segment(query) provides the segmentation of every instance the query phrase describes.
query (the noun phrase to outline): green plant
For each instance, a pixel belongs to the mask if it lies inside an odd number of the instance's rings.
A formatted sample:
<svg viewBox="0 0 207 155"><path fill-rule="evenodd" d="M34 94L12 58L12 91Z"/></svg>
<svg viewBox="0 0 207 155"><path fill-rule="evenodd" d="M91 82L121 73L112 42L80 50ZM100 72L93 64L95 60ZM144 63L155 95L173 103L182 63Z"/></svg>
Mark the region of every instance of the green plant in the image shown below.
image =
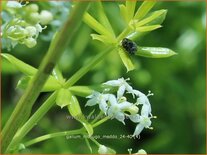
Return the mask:
<svg viewBox="0 0 207 155"><path fill-rule="evenodd" d="M126 4L119 5L121 15L126 26L119 35L116 35L105 13L101 2L93 2L98 11L98 19L95 19L90 13L85 12L90 2L80 2L75 4L67 20L60 30L54 35L47 53L40 65L41 66L37 69L29 65L9 54L4 53L0 54L25 75L19 81L17 87L25 90L24 93L2 131L1 136L3 153L14 152L36 143L50 138L69 135L80 134L90 136L86 139L86 143L91 149L89 139L99 147L98 153L115 153L115 151L97 142L92 136L95 128L111 118L115 118L124 124L125 117L129 117L131 121L138 124L133 135L137 137L144 128L151 128L151 118L154 118L151 113L151 106L148 98L152 93L146 95L133 88L122 78L115 80L109 81L97 87L85 86L74 86L75 83L111 52L117 52L128 72L134 70L135 66L130 58L134 56L142 56L152 58L164 58L177 54L168 48L156 47L144 47L137 45L132 41L142 33L146 33L160 28L162 23L165 18L167 11L161 10L150 12L152 7L155 5L156 1L144 1L136 12L136 1L126 1ZM99 34L91 34L92 39L97 40L105 44L106 49L95 56L89 63L85 65L67 80L63 76L57 64L58 59L65 49L67 44L71 41L77 27L80 24L82 16L84 22ZM23 6L17 2L6 2L4 8L12 12L18 13L23 7L25 12L33 10L38 17L34 17L29 13L27 17L20 14L20 16L5 22L2 35L3 39L9 40L11 45L24 44L29 47L37 45L35 40L41 31L35 25L40 23L45 24L49 23L52 19L52 15L43 11L43 15L46 13L46 19L42 20L41 13L37 15L38 7L34 4ZM48 111L55 103L62 108L67 107L70 115L82 124L84 128L55 133L39 137L22 144L22 140L26 135L34 126ZM90 98L85 106L92 106L98 103L100 110L100 116L105 116L102 118L96 118L91 122L85 117L79 104L78 96L86 97ZM31 117L30 114L32 107L40 92L53 92L49 98L44 102ZM128 101L125 93L131 93L135 103L132 103ZM123 40L128 38L127 47L123 46ZM24 23L20 18L25 18ZM90 115L94 115L92 110ZM116 96L113 94L117 92Z"/></svg>

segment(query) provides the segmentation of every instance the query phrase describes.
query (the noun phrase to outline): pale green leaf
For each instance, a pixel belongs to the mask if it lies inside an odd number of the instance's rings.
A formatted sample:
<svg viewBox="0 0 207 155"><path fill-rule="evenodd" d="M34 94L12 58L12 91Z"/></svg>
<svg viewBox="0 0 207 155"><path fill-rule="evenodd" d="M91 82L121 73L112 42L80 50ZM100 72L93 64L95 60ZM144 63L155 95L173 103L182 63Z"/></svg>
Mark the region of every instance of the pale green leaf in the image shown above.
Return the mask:
<svg viewBox="0 0 207 155"><path fill-rule="evenodd" d="M140 20L142 18L151 10L154 5L155 5L156 1L144 1L140 7L139 8L135 15L134 19Z"/></svg>
<svg viewBox="0 0 207 155"><path fill-rule="evenodd" d="M156 11L152 13L149 17L142 19L144 20L139 21L136 23L136 27L139 27L147 24L154 20L160 16L162 16L162 14L166 14L167 10L158 10L160 11Z"/></svg>
<svg viewBox="0 0 207 155"><path fill-rule="evenodd" d="M128 72L135 69L134 65L128 53L121 48L119 50L119 54L122 61L127 70L127 72Z"/></svg>
<svg viewBox="0 0 207 155"><path fill-rule="evenodd" d="M6 59L15 67L21 72L24 74L29 75L34 75L36 73L37 69L27 64L20 60L9 54L3 53L1 53L1 56Z"/></svg>
<svg viewBox="0 0 207 155"><path fill-rule="evenodd" d="M87 25L97 32L102 35L108 36L108 39L114 39L114 37L112 33L101 24L88 13L86 12L84 15L83 20Z"/></svg>
<svg viewBox="0 0 207 155"><path fill-rule="evenodd" d="M116 40L109 39L108 36L95 34L91 34L92 39L94 40L98 40L106 44L111 44L116 43Z"/></svg>
<svg viewBox="0 0 207 155"><path fill-rule="evenodd" d="M53 79L54 78L49 78L45 84L44 85L41 91L42 92L49 92L54 91L61 88L62 87L57 80ZM25 90L28 85L32 77L33 76L24 76L18 81L17 86L17 88Z"/></svg>
<svg viewBox="0 0 207 155"><path fill-rule="evenodd" d="M79 103L77 99L73 94L70 101L70 105L68 105L68 109L71 115L72 116L77 120L84 126L88 133L89 137L92 136L93 132L93 128L92 125L88 122L87 121L84 115L81 110Z"/></svg>
<svg viewBox="0 0 207 155"><path fill-rule="evenodd" d="M176 53L172 50L167 48L159 47L142 47L138 46L138 49L136 53L134 54L141 56L151 58L164 58L172 56L178 54Z"/></svg>
<svg viewBox="0 0 207 155"><path fill-rule="evenodd" d="M27 64L13 56L9 54L5 53L1 53L1 56L7 60L18 70L24 74L28 76L33 76L35 73L36 75L37 69ZM49 80L50 80L56 83L58 82L53 76L49 76Z"/></svg>
<svg viewBox="0 0 207 155"><path fill-rule="evenodd" d="M126 6L127 14L126 13L127 19L127 23L129 23L129 22L134 16L135 9L136 5L136 1L127 0L126 2Z"/></svg>
<svg viewBox="0 0 207 155"><path fill-rule="evenodd" d="M127 22L127 25L129 21L128 20L126 9L125 5L121 4L119 5L120 13L126 24Z"/></svg>
<svg viewBox="0 0 207 155"><path fill-rule="evenodd" d="M62 108L66 106L70 105L71 101L70 103L72 95L71 94L67 89L61 88L58 92L56 100L56 104Z"/></svg>
<svg viewBox="0 0 207 155"><path fill-rule="evenodd" d="M94 90L90 88L92 87L87 86L73 86L68 89L72 92L72 93L77 95L80 96L85 97L90 95L90 93L91 95Z"/></svg>
<svg viewBox="0 0 207 155"><path fill-rule="evenodd" d="M152 31L161 27L163 26L159 25L149 25L151 26L146 26L138 27L137 26L136 31L141 32L145 32Z"/></svg>
<svg viewBox="0 0 207 155"><path fill-rule="evenodd" d="M101 1L98 1L95 3L97 7L95 8L97 8L97 12L99 19L100 23L104 25L111 33L115 38L115 34L111 25L106 15Z"/></svg>

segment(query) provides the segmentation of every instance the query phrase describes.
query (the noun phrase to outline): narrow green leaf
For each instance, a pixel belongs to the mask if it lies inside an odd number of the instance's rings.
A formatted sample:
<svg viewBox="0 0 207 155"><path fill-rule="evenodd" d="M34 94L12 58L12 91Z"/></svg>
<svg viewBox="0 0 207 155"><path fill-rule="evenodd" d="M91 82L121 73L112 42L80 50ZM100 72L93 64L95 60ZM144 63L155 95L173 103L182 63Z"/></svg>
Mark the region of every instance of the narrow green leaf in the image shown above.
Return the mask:
<svg viewBox="0 0 207 155"><path fill-rule="evenodd" d="M126 52L121 48L119 50L119 54L123 63L125 66L127 70L127 72L128 72L135 69L134 64L133 64L131 59L128 53Z"/></svg>
<svg viewBox="0 0 207 155"><path fill-rule="evenodd" d="M18 70L24 74L28 76L33 76L37 71L37 69L27 64L13 56L9 54L5 53L1 53L1 56L7 60ZM49 76L50 81L52 82L52 81L56 83L58 82L53 76Z"/></svg>
<svg viewBox="0 0 207 155"><path fill-rule="evenodd" d="M18 69L18 70L27 75L34 75L36 73L37 69L27 64L20 60L9 54L3 53L1 53L1 56L6 59Z"/></svg>
<svg viewBox="0 0 207 155"><path fill-rule="evenodd" d="M144 1L140 7L139 8L135 15L134 19L140 20L142 18L151 10L154 5L155 5L156 1Z"/></svg>
<svg viewBox="0 0 207 155"><path fill-rule="evenodd" d="M93 128L91 124L88 122L87 121L81 110L79 103L77 99L73 94L70 101L70 105L68 105L68 109L71 115L72 116L77 120L82 123L82 124L85 128L87 131L89 135L89 137L92 136L93 132Z"/></svg>
<svg viewBox="0 0 207 155"><path fill-rule="evenodd" d="M72 95L67 89L61 88L58 92L56 100L56 104L62 108L66 106L70 105L71 101L70 103Z"/></svg>
<svg viewBox="0 0 207 155"><path fill-rule="evenodd" d="M178 54L176 53L170 49L161 47L140 47L139 45L137 52L134 54L141 56L151 58L164 58L172 56Z"/></svg>
<svg viewBox="0 0 207 155"><path fill-rule="evenodd" d="M129 1L127 0L126 3L126 7L127 15L126 13L127 19L127 23L129 23L129 22L134 16L135 9L136 5L136 1Z"/></svg>
<svg viewBox="0 0 207 155"><path fill-rule="evenodd" d="M18 82L16 88L20 89L24 89L23 90L27 88L25 87L27 87L30 80L31 80L31 76L23 76Z"/></svg>
<svg viewBox="0 0 207 155"><path fill-rule="evenodd" d="M165 19L167 14L167 10L164 10L166 11L162 11L164 12L158 17L152 21L147 24L148 25L161 25ZM148 14L150 15L146 17L152 16L151 15L153 12L150 14Z"/></svg>
<svg viewBox="0 0 207 155"><path fill-rule="evenodd" d="M54 91L61 88L62 87L58 81L52 78L49 78L42 89L41 92L49 92ZM33 76L23 76L18 82L16 88L23 89L23 90L26 89L32 77Z"/></svg>
<svg viewBox="0 0 207 155"><path fill-rule="evenodd" d="M128 20L126 9L126 6L122 4L119 5L120 13L126 24L128 24L129 21Z"/></svg>
<svg viewBox="0 0 207 155"><path fill-rule="evenodd" d="M68 89L73 93L73 94L84 97L89 96L91 93L92 95L93 90L94 91L91 87L87 86L73 86Z"/></svg>
<svg viewBox="0 0 207 155"><path fill-rule="evenodd" d="M87 25L97 32L102 35L104 35L108 36L108 39L113 40L115 39L111 32L108 30L101 24L88 13L86 12L84 15L83 20Z"/></svg>
<svg viewBox="0 0 207 155"><path fill-rule="evenodd" d="M56 65L52 72L52 74L57 80L63 84L64 84L65 80L63 77L62 73L59 68L58 65Z"/></svg>
<svg viewBox="0 0 207 155"><path fill-rule="evenodd" d="M167 9L166 12L165 12L155 19L147 24L146 23L147 26L154 25L161 25L163 22L166 16L167 12ZM138 38L142 36L147 34L147 32L140 32L142 33L138 32L134 32L132 33L128 36L126 37L132 40L136 40L136 38ZM151 14L148 16L147 16L148 18Z"/></svg>
<svg viewBox="0 0 207 155"><path fill-rule="evenodd" d="M141 32L145 32L152 31L161 27L163 26L159 25L149 25L151 26L146 26L138 27L137 26L136 31Z"/></svg>
<svg viewBox="0 0 207 155"><path fill-rule="evenodd" d="M115 38L115 34L111 25L107 17L105 12L101 1L98 1L95 3L97 7L96 6L97 10L97 11L100 23L104 25L111 33Z"/></svg>
<svg viewBox="0 0 207 155"><path fill-rule="evenodd" d="M109 39L109 37L105 35L91 34L92 39L94 40L98 40L106 44L111 44L116 43L116 40Z"/></svg>
<svg viewBox="0 0 207 155"><path fill-rule="evenodd" d="M160 10L158 11L154 11L149 17L145 18L142 20L137 22L136 27L139 27L149 23L159 17L159 16L166 15L167 10Z"/></svg>

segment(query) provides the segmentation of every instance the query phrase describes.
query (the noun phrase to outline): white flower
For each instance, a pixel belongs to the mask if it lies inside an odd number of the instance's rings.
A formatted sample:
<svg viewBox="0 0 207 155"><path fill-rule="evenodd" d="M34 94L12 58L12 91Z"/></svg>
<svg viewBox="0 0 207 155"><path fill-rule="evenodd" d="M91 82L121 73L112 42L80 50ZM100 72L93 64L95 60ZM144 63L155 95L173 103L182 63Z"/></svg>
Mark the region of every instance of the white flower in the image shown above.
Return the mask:
<svg viewBox="0 0 207 155"><path fill-rule="evenodd" d="M147 152L145 150L141 149L136 153L134 154L147 154Z"/></svg>
<svg viewBox="0 0 207 155"><path fill-rule="evenodd" d="M98 92L93 92L92 95L91 95L86 98L90 98L87 102L85 106L93 106L97 104L99 104L99 106L100 110L106 114L108 107L107 103L109 94L102 94Z"/></svg>
<svg viewBox="0 0 207 155"><path fill-rule="evenodd" d="M53 19L53 17L52 13L46 10L42 10L40 14L40 22L42 25L46 25L50 23Z"/></svg>
<svg viewBox="0 0 207 155"><path fill-rule="evenodd" d="M137 90L134 90L134 94L139 97L137 98L137 102L138 106L140 103L142 106L141 115L148 116L148 115L152 116L151 111L151 105L147 96L141 92ZM152 95L151 93L150 95Z"/></svg>
<svg viewBox="0 0 207 155"><path fill-rule="evenodd" d="M113 117L111 118L115 117L118 120L122 122L124 124L125 124L124 119L125 119L125 115L124 110L125 110L130 107L135 105L133 105L133 104L124 100L123 102L121 99L120 99L122 102L118 102L115 96L116 95L110 94L109 97L109 102L111 105L108 110L108 116Z"/></svg>
<svg viewBox="0 0 207 155"><path fill-rule="evenodd" d="M24 29L28 32L28 36L31 37L36 35L37 33L36 27L32 26L28 26Z"/></svg>
<svg viewBox="0 0 207 155"><path fill-rule="evenodd" d="M110 148L103 145L99 145L98 153L101 154L116 154L116 151Z"/></svg>
<svg viewBox="0 0 207 155"><path fill-rule="evenodd" d="M122 97L126 90L129 94L130 93L134 96L133 88L125 81L131 80L129 78L125 80L124 78L120 78L117 80L111 80L104 83L102 84L109 86L115 87L119 87L117 93L117 97L118 99Z"/></svg>
<svg viewBox="0 0 207 155"><path fill-rule="evenodd" d="M139 135L144 128L147 128L152 129L152 127L150 127L152 123L150 118L156 118L152 115L151 110L151 105L149 101L148 96L154 95L149 91L148 95L146 95L139 91L132 88L126 81L130 79L119 78L121 79L116 80L112 80L104 83L104 85L109 86L104 89L103 93L95 92L91 95L87 97L90 98L86 104L86 106L92 106L98 104L99 104L99 108L107 115L112 118L116 119L124 124L125 117L127 116L132 122L137 123L133 136L135 136ZM133 96L133 98L138 97L136 98L136 102L135 104L128 102L126 97L124 97L125 92L126 93L131 93ZM110 87L118 87L117 96L113 94L105 94ZM138 106L141 106L140 111Z"/></svg>
<svg viewBox="0 0 207 155"><path fill-rule="evenodd" d="M151 122L150 117L144 116L140 116L138 122L140 123L136 126L133 136L135 136L139 135L144 128L150 128Z"/></svg>

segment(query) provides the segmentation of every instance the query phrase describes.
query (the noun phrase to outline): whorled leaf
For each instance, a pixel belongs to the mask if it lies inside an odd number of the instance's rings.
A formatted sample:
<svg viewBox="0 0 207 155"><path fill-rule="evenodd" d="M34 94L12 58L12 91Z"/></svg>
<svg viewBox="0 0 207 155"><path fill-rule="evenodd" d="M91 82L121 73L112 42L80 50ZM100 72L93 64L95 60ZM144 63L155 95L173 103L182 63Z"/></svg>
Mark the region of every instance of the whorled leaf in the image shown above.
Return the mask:
<svg viewBox="0 0 207 155"><path fill-rule="evenodd" d="M131 71L135 69L135 67L128 53L126 52L121 48L120 47L118 54L119 52L119 55L123 63L127 70L127 72Z"/></svg>
<svg viewBox="0 0 207 155"><path fill-rule="evenodd" d="M57 80L52 79L54 78L49 78L42 89L41 92L51 92L61 88L62 87L58 81L57 83ZM28 85L32 78L32 76L23 76L18 82L16 88L20 89L24 89L23 90L27 88Z"/></svg>
<svg viewBox="0 0 207 155"><path fill-rule="evenodd" d="M89 137L93 135L93 128L92 126L87 120L82 112L81 108L80 107L79 103L77 99L74 95L70 94L72 95L71 97L70 104L67 106L70 113L72 117L73 117L77 120L84 126L88 133Z"/></svg>
<svg viewBox="0 0 207 155"><path fill-rule="evenodd" d="M58 92L56 100L56 104L62 108L66 106L70 105L71 101L70 103L72 95L67 89L61 88Z"/></svg>
<svg viewBox="0 0 207 155"><path fill-rule="evenodd" d="M158 47L142 47L138 46L138 49L136 53L135 54L135 55L151 58L164 58L172 56L178 54L172 50L168 48Z"/></svg>

